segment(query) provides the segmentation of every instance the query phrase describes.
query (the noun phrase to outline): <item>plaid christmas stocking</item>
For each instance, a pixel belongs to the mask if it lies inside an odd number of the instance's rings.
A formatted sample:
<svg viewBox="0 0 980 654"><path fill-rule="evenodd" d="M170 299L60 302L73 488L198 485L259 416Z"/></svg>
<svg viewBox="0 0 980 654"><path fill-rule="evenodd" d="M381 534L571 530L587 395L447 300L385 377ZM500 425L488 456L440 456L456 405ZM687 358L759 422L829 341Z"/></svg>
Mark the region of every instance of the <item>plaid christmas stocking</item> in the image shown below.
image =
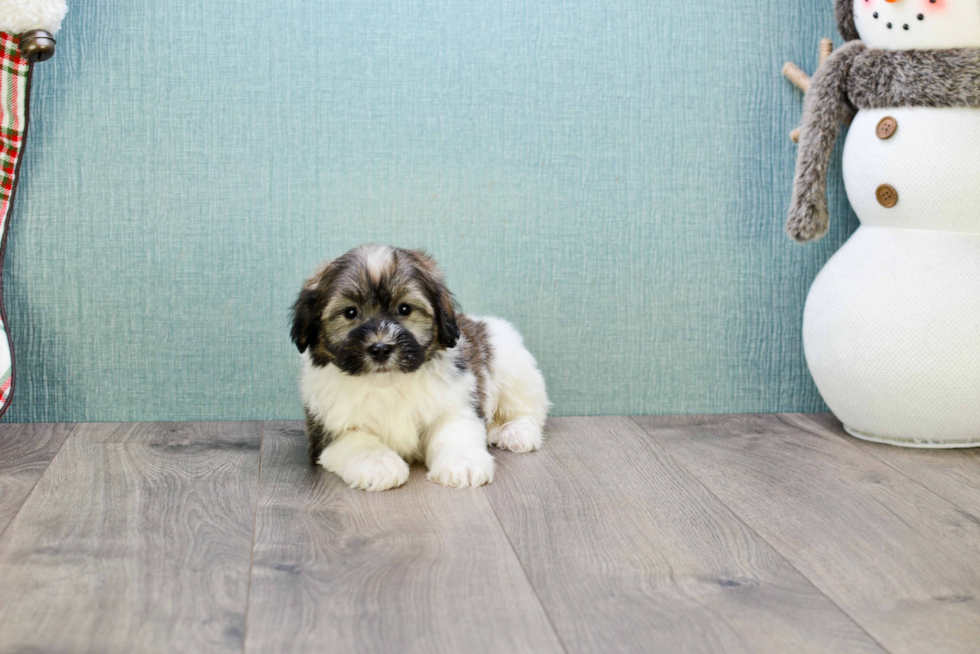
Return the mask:
<svg viewBox="0 0 980 654"><path fill-rule="evenodd" d="M32 66L19 49L20 36L0 32L0 168L0 259L0 273L6 249L9 220L17 186L28 123L30 79ZM0 342L0 416L8 409L13 388L14 362L11 340L7 331L7 319L2 300L2 281L0 281L0 329L3 333Z"/></svg>
<svg viewBox="0 0 980 654"><path fill-rule="evenodd" d="M11 214L17 188L27 133L29 112L29 96L34 63L48 60L54 55L56 43L54 36L59 30L67 10L66 0L0 0L0 274L2 274ZM0 276L0 394L0 417L4 414L10 404L14 389L15 366L7 318L3 302L2 276Z"/></svg>

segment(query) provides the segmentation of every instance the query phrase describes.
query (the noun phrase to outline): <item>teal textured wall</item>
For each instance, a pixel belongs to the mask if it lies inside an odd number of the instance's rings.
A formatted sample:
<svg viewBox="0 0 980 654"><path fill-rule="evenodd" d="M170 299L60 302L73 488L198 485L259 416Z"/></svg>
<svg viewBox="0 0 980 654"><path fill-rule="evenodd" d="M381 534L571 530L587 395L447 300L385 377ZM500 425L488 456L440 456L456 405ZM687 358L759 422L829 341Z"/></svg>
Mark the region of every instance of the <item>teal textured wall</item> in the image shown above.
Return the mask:
<svg viewBox="0 0 980 654"><path fill-rule="evenodd" d="M370 3L267 0L86 0L73 2L54 59L36 69L31 136L3 275L18 364L16 396L8 421L286 418L302 414L295 387L299 356L288 341L288 308L303 279L319 261L367 240L422 247L436 255L466 312L504 316L520 327L546 374L557 414L674 413L816 410L824 408L805 367L799 333L805 292L823 263L857 225L844 199L837 169L831 171L834 226L821 244L797 247L781 233L796 150L786 135L800 118L801 97L778 73L787 58L813 69L819 37L836 36L830 0L729 2L382 0Z"/></svg>

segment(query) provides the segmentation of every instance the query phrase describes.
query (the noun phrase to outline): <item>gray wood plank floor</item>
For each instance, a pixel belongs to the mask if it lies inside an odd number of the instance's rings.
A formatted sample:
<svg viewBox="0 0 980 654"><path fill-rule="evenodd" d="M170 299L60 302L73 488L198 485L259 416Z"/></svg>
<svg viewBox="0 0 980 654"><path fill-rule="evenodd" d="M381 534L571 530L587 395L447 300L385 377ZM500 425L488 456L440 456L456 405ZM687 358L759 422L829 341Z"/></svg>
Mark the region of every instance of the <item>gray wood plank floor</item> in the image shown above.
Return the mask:
<svg viewBox="0 0 980 654"><path fill-rule="evenodd" d="M950 501L973 516L980 516L980 448L967 449L956 452L900 448L849 438L841 428L839 421L830 414L799 416L816 427L847 441Z"/></svg>
<svg viewBox="0 0 980 654"><path fill-rule="evenodd" d="M527 456L498 452L495 484L479 489L451 490L429 483L418 468L404 488L377 494L350 491L334 476L309 467L301 423L0 425L0 652L393 652L970 652L980 640L980 451L913 452L854 441L831 416L774 415L701 417L556 419L550 422L544 450Z"/></svg>
<svg viewBox="0 0 980 654"><path fill-rule="evenodd" d="M0 651L166 652L241 651L244 628L261 436L258 423L164 425L77 425L0 540Z"/></svg>
<svg viewBox="0 0 980 654"><path fill-rule="evenodd" d="M248 616L248 650L256 652L562 652L561 646L516 557L498 523L482 489L452 490L426 481L422 468L414 467L409 483L394 492L370 493L348 489L337 476L310 467L302 424L270 424L265 434L260 499L256 527L251 597Z"/></svg>
<svg viewBox="0 0 980 654"><path fill-rule="evenodd" d="M71 424L17 424L15 425L4 425L0 434L0 536L8 525L29 495L72 429Z"/></svg>
<svg viewBox="0 0 980 654"><path fill-rule="evenodd" d="M654 440L865 629L876 640L892 652L977 652L980 645L980 517L965 511L867 453L850 438L817 427L804 416L746 416L637 419ZM951 461L971 454L953 451L947 454Z"/></svg>
<svg viewBox="0 0 980 654"><path fill-rule="evenodd" d="M625 418L553 419L546 450L531 457L501 453L498 457L504 470L486 492L569 652L678 652L683 651L748 652L882 651L874 641L762 539L678 465L637 426Z"/></svg>

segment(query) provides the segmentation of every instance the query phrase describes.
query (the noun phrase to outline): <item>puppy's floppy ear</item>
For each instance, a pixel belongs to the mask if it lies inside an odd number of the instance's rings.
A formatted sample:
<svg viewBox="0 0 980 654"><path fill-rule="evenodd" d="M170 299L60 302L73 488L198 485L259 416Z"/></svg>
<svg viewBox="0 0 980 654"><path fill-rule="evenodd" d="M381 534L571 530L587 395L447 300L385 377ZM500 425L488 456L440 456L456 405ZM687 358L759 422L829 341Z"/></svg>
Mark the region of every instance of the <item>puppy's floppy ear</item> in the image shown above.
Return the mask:
<svg viewBox="0 0 980 654"><path fill-rule="evenodd" d="M445 284L441 273L434 262L424 251L414 250L410 252L414 259L426 294L433 308L438 340L443 347L450 348L455 346L460 336L460 332L456 319L456 304L454 299Z"/></svg>
<svg viewBox="0 0 980 654"><path fill-rule="evenodd" d="M321 315L327 299L328 290L335 280L338 269L337 260L328 260L323 262L306 282L293 306L293 322L291 332L291 338L301 354L318 344L322 323Z"/></svg>
<svg viewBox="0 0 980 654"><path fill-rule="evenodd" d="M441 345L447 348L454 348L460 336L460 331L456 319L456 312L455 301L443 283L441 281L434 287L432 303L434 308L438 339Z"/></svg>
<svg viewBox="0 0 980 654"><path fill-rule="evenodd" d="M321 328L321 295L317 288L311 288L307 286L302 289L293 307L293 322L291 330L291 339L301 353L317 345Z"/></svg>

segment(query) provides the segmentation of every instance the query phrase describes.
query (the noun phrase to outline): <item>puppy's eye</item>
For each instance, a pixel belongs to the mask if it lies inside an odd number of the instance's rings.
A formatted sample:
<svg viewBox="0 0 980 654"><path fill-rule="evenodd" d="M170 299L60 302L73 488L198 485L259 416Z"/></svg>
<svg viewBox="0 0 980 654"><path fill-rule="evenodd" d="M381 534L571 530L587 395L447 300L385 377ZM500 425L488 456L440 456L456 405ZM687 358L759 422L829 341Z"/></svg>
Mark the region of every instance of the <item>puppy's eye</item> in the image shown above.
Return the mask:
<svg viewBox="0 0 980 654"><path fill-rule="evenodd" d="M402 316L409 316L412 312L412 307L409 305L404 303L398 306L398 314Z"/></svg>
<svg viewBox="0 0 980 654"><path fill-rule="evenodd" d="M354 307L350 307L345 310L344 315L348 320L352 320L358 317L358 310Z"/></svg>

